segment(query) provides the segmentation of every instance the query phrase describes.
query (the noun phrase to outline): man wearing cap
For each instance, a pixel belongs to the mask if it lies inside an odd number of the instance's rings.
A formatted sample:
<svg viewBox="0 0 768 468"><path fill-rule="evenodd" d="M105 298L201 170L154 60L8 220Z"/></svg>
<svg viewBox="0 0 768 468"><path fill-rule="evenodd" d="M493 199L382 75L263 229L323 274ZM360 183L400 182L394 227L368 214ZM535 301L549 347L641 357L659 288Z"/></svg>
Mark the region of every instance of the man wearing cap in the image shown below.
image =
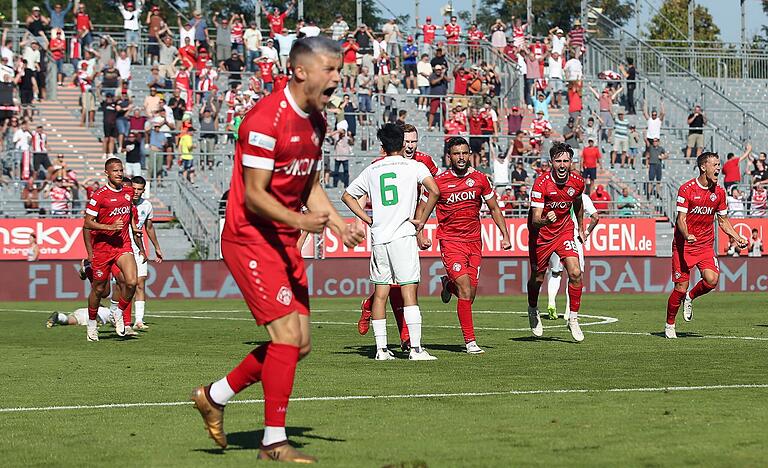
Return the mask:
<svg viewBox="0 0 768 468"><path fill-rule="evenodd" d="M240 56L237 50L233 50L230 58L221 62L220 67L220 71L225 71L229 73L229 81L230 85L233 83L240 83L242 71L244 70L245 65Z"/></svg>
<svg viewBox="0 0 768 468"><path fill-rule="evenodd" d="M416 28L422 30L422 53L427 54L431 56L433 53L433 46L435 41L436 31L443 28L443 26L433 24L431 16L427 16L424 24L420 26L418 23L418 17L416 23Z"/></svg>
<svg viewBox="0 0 768 468"><path fill-rule="evenodd" d="M136 63L138 58L137 50L140 39L140 17L142 9L142 4L140 0L136 0L136 4L130 1L124 5L118 2L118 8L124 20L124 26L126 41L126 47L132 63Z"/></svg>
<svg viewBox="0 0 768 468"><path fill-rule="evenodd" d="M261 47L260 52L260 56L267 59L276 65L279 64L279 54L277 50L274 46L274 39L268 38L266 41L266 45Z"/></svg>
<svg viewBox="0 0 768 468"><path fill-rule="evenodd" d="M472 23L470 27L467 32L468 44L469 45L470 57L473 62L478 62L480 57L480 50L479 46L481 41L486 39L485 34L478 28L476 23Z"/></svg>
<svg viewBox="0 0 768 468"><path fill-rule="evenodd" d="M448 52L454 56L458 51L458 46L460 39L461 31L461 27L459 24L456 16L451 16L449 24L448 22L444 27L445 31L446 41L448 45Z"/></svg>
<svg viewBox="0 0 768 468"><path fill-rule="evenodd" d="M567 45L572 49L584 52L585 48L584 47L585 42L586 30L582 27L581 22L578 18L574 22L574 26L568 34Z"/></svg>
<svg viewBox="0 0 768 468"><path fill-rule="evenodd" d="M564 36L564 31L558 27L554 27L549 30L549 37L551 52L556 53L561 57L562 57L564 53L567 40Z"/></svg>
<svg viewBox="0 0 768 468"><path fill-rule="evenodd" d="M342 88L344 93L348 92L350 89L352 93L356 93L355 83L358 73L356 59L357 61L357 51L359 50L359 46L352 34L348 34L347 39L341 46L342 51L343 63L341 76L342 80Z"/></svg>
<svg viewBox="0 0 768 468"><path fill-rule="evenodd" d="M406 44L403 48L403 61L405 76L406 94L420 94L419 90L416 86L417 67L418 53L418 49L414 42L414 38L408 35Z"/></svg>
<svg viewBox="0 0 768 468"><path fill-rule="evenodd" d="M181 163L182 165L180 171L182 177L194 185L195 173L195 165L193 151L195 145L192 134L195 130L189 120L182 123L182 129L178 139L177 144L181 159Z"/></svg>
<svg viewBox="0 0 768 468"><path fill-rule="evenodd" d="M159 7L155 5L151 7L151 8L147 15L146 23L148 26L148 40L147 53L150 59L150 63L155 64L159 59L159 44L162 36L171 33L160 11Z"/></svg>
<svg viewBox="0 0 768 468"><path fill-rule="evenodd" d="M203 48L208 49L209 37L207 28L208 26L201 10L193 10L193 18L188 22L194 30L194 34L195 46L198 48Z"/></svg>
<svg viewBox="0 0 768 468"><path fill-rule="evenodd" d="M331 38L335 41L342 43L346 37L349 31L349 27L341 14L337 14L334 22L329 28L331 34Z"/></svg>
<svg viewBox="0 0 768 468"><path fill-rule="evenodd" d="M521 114L518 106L513 106L510 111L506 116L507 122L508 135L512 136L517 134L521 129L523 118Z"/></svg>

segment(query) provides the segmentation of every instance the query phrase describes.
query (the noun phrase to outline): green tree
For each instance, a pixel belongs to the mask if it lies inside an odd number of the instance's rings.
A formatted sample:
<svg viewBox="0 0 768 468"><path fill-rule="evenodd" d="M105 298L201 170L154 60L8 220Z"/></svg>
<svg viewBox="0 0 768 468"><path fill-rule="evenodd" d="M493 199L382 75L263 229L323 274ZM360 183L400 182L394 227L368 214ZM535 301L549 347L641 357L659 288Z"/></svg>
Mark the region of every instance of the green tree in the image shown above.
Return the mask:
<svg viewBox="0 0 768 468"><path fill-rule="evenodd" d="M661 41L676 41L687 40L687 37L681 37L680 31L687 35L688 27L688 0L665 0L658 12L650 21L647 28L649 39ZM720 43L720 30L714 22L713 17L707 8L697 4L694 9L694 40L711 42L714 47ZM666 46L683 46L680 42L661 43Z"/></svg>

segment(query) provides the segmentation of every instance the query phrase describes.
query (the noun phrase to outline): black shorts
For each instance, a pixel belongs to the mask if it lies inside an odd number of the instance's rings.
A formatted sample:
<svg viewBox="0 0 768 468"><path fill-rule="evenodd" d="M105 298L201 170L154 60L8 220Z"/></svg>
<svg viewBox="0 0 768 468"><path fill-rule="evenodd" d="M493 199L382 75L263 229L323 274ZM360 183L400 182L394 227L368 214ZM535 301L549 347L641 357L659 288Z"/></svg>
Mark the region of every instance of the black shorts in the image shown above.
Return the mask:
<svg viewBox="0 0 768 468"><path fill-rule="evenodd" d="M596 179L597 173L597 169L598 168L595 167L591 168L584 168L582 171L582 177L586 179L587 178L594 182Z"/></svg>
<svg viewBox="0 0 768 468"><path fill-rule="evenodd" d="M416 77L418 73L417 72L417 65L415 64L404 64L404 68L405 74L406 77L411 76Z"/></svg>
<svg viewBox="0 0 768 468"><path fill-rule="evenodd" d="M117 128L116 123L110 123L104 122L103 128L104 132L104 137L107 138L109 137L116 138L118 137L118 132Z"/></svg>
<svg viewBox="0 0 768 468"><path fill-rule="evenodd" d="M480 154L481 150L483 146L486 142L488 138L482 137L470 137L469 139L470 149L473 154Z"/></svg>
<svg viewBox="0 0 768 468"><path fill-rule="evenodd" d="M34 99L34 92L33 90L21 89L20 92L20 96L21 104L24 105L31 105Z"/></svg>
<svg viewBox="0 0 768 468"><path fill-rule="evenodd" d="M36 172L41 165L47 171L52 165L52 164L47 153L33 153L33 167Z"/></svg>
<svg viewBox="0 0 768 468"><path fill-rule="evenodd" d="M661 181L662 177L662 164L650 163L649 166L649 181Z"/></svg>

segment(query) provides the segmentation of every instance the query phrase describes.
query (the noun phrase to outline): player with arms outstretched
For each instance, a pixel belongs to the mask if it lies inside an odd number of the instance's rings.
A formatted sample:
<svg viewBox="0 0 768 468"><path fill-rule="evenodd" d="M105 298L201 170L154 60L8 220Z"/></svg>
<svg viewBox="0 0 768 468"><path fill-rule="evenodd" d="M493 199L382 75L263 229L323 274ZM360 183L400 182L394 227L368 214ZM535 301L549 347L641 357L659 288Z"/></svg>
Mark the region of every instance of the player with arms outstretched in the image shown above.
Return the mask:
<svg viewBox="0 0 768 468"><path fill-rule="evenodd" d="M477 345L473 323L472 306L477 290L482 252L480 213L483 201L487 204L493 220L502 234L501 245L502 249L507 250L511 248L509 233L505 220L497 202L495 193L488 177L470 166L471 153L469 144L463 137L452 137L445 143L451 166L449 170L441 173L435 177L440 193L436 208L436 213L438 222L436 236L439 242L442 260L447 274L441 278L443 289L441 296L443 302L448 303L452 295L458 296L457 311L467 353L472 354L481 354L485 351ZM431 244L431 240L419 237L419 247L428 248ZM420 215L420 205L416 217Z"/></svg>
<svg viewBox="0 0 768 468"><path fill-rule="evenodd" d="M132 186L134 190L134 195L133 202L136 212L136 217L137 237L143 240L143 236L142 229L146 230L147 235L155 250L155 263L161 263L163 258L163 254L160 247L152 221L153 215L153 210L152 203L148 200L143 198L146 186L146 180L141 176L136 176L132 178ZM138 330L145 330L149 328L143 321L146 301L145 288L145 283L148 273L147 258L143 256L138 246L132 242L132 246L137 268L138 282L135 297L135 319L134 328Z"/></svg>
<svg viewBox="0 0 768 468"><path fill-rule="evenodd" d="M287 408L293 386L297 362L310 352L309 292L305 266L297 245L301 231L320 234L327 226L351 249L363 239L363 233L344 223L321 186L318 169L322 160L321 148L327 125L323 111L340 81L341 52L338 44L322 36L299 39L293 44L289 57L294 73L287 87L260 100L245 116L238 130L233 171L222 239L222 254L257 324L266 328L271 340L252 350L238 366L218 381L195 389L192 398L203 419L209 434L222 449L228 445L222 422L224 409L230 398L260 380L264 391L265 428L258 459L306 463L313 463L317 459L299 451L288 443L285 427ZM301 215L301 206L306 206L309 211Z"/></svg>
<svg viewBox="0 0 768 468"><path fill-rule="evenodd" d="M749 242L734 230L727 216L726 193L717 183L721 165L718 153L705 152L696 158L699 176L684 183L678 190L672 261L672 278L674 288L669 297L667 307L667 318L664 332L666 338L672 339L677 338L675 327L676 317L682 302L684 321L691 321L693 317L692 302L696 298L708 293L716 287L719 279L719 265L714 249L714 221L715 217L720 228L743 249ZM702 279L688 292L690 272L695 267L699 269Z"/></svg>
<svg viewBox="0 0 768 468"><path fill-rule="evenodd" d="M570 304L570 314L567 325L575 341L580 342L585 339L578 322L582 291L582 276L577 245L577 241L584 242L582 194L584 190L584 180L578 173L570 171L574 151L569 145L557 142L553 145L550 151L552 162L552 170L537 177L531 192L531 206L528 217L529 241L529 254L531 274L528 284L528 308L529 324L534 336L543 336L543 328L537 304L541 286L544 280L551 256L556 253L562 261L569 276L568 292ZM576 223L575 229L571 209L575 215Z"/></svg>
<svg viewBox="0 0 768 468"><path fill-rule="evenodd" d="M133 216L133 189L123 184L123 164L120 159L110 158L105 163L105 173L107 177L107 184L95 191L87 204L83 228L90 231L93 256L91 266L93 279L91 291L88 300L88 310L87 341L98 341L98 330L96 321L100 302L109 292L108 284L115 265L120 271L124 280L118 304L119 313L114 314L117 335L124 336L126 331L122 313L131 303L137 284L137 270L130 239L133 232L134 240L139 246L140 252L144 254L143 247L135 235L136 231L135 220Z"/></svg>
<svg viewBox="0 0 768 468"><path fill-rule="evenodd" d="M439 195L439 189L426 166L403 156L404 129L388 122L377 133L386 156L369 166L346 188L342 200L354 214L370 226L372 250L370 264L370 280L375 286L371 320L376 342L376 360L394 360L394 355L387 347L387 338L385 306L392 282L400 285L403 298L403 315L409 331L411 348L409 354L411 360L436 360L421 345L421 315L417 298L418 285L420 281L420 267L416 236L433 210ZM419 196L419 184L428 192L428 200L419 218L413 218ZM370 197L372 208L372 219L357 201L364 195Z"/></svg>

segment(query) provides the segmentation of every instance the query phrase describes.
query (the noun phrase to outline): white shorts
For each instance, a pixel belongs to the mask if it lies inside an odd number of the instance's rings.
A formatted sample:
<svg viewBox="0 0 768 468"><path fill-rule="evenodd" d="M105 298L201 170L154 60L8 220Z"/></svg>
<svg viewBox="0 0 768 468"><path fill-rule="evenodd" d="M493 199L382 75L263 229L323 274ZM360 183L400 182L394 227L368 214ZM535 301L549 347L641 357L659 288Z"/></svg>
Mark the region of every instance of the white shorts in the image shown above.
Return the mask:
<svg viewBox="0 0 768 468"><path fill-rule="evenodd" d="M370 281L375 284L397 284L402 285L420 282L420 261L415 236L408 236L397 239L385 244L373 245L370 263Z"/></svg>
<svg viewBox="0 0 768 468"><path fill-rule="evenodd" d="M553 252L549 260L549 268L550 272L554 274L559 274L563 272L564 266L558 254ZM584 270L584 258L583 247L582 243L578 240L576 235L575 241L579 258L579 264L582 271Z"/></svg>
<svg viewBox="0 0 768 468"><path fill-rule="evenodd" d="M125 163L125 173L126 177L142 176L141 163Z"/></svg>
<svg viewBox="0 0 768 468"><path fill-rule="evenodd" d="M79 326L87 326L88 318L88 308L81 308L75 310L72 315L74 316ZM109 309L104 307L99 307L98 311L97 322L100 324L106 324L111 322L111 313Z"/></svg>
<svg viewBox="0 0 768 468"><path fill-rule="evenodd" d="M144 258L141 254L134 252L134 257L136 262L137 268L137 277L148 277L148 262L144 262Z"/></svg>

